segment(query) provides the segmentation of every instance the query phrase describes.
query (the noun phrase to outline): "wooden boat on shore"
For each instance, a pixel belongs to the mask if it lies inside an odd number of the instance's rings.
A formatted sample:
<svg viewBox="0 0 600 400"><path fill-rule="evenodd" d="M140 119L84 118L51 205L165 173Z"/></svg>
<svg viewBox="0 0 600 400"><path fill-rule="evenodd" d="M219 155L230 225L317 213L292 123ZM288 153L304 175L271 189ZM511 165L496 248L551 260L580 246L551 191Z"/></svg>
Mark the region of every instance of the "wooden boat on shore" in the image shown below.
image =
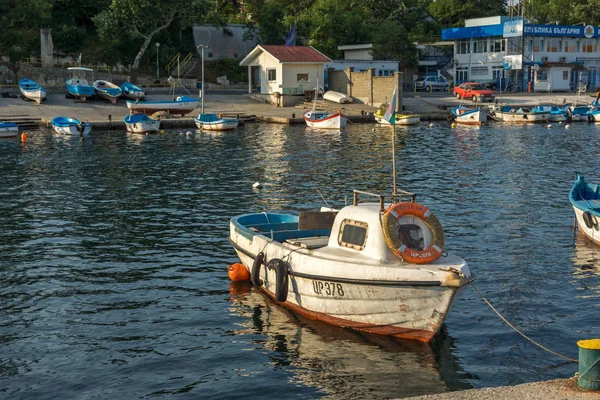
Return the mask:
<svg viewBox="0 0 600 400"><path fill-rule="evenodd" d="M451 109L451 119L457 124L479 126L487 122L487 114L479 108L473 109L468 109L463 106L459 106Z"/></svg>
<svg viewBox="0 0 600 400"><path fill-rule="evenodd" d="M585 182L584 177L578 173L569 195L569 199L574 210L579 231L582 232L596 244L600 244L600 185L591 183Z"/></svg>
<svg viewBox="0 0 600 400"><path fill-rule="evenodd" d="M160 119L153 119L145 114L139 113L135 113L127 116L124 119L127 131L133 133L147 133L158 132L160 129Z"/></svg>
<svg viewBox="0 0 600 400"><path fill-rule="evenodd" d="M119 97L122 93L121 89L116 85L111 82L104 80L95 80L93 85L97 94L101 97L110 101L111 103L116 104Z"/></svg>
<svg viewBox="0 0 600 400"><path fill-rule="evenodd" d="M421 123L419 114L405 113L400 113L396 112L394 115L395 123L397 125L413 125ZM386 125L390 125L389 121L384 118L385 112L387 108L388 104L384 104L374 113L374 117L377 123Z"/></svg>
<svg viewBox="0 0 600 400"><path fill-rule="evenodd" d="M187 96L180 96L173 100L153 101L139 101L127 100L126 102L128 109L141 113L150 114L159 111L164 111L170 114L178 114L183 116L191 112L198 107L200 98L195 99Z"/></svg>
<svg viewBox="0 0 600 400"><path fill-rule="evenodd" d="M17 137L18 135L18 126L16 123L12 122L4 122L0 121L0 138L8 138Z"/></svg>
<svg viewBox="0 0 600 400"><path fill-rule="evenodd" d="M342 93L336 92L331 90L326 92L323 95L323 99L329 101L337 103L342 104L352 103L352 98Z"/></svg>
<svg viewBox="0 0 600 400"><path fill-rule="evenodd" d="M56 133L68 135L88 135L92 129L92 125L76 119L62 116L52 118L51 124L52 128Z"/></svg>
<svg viewBox="0 0 600 400"><path fill-rule="evenodd" d="M45 99L47 92L44 88L34 81L27 78L24 78L19 81L19 87L22 94L25 98L35 101L39 104Z"/></svg>
<svg viewBox="0 0 600 400"><path fill-rule="evenodd" d="M69 67L68 70L71 74L71 78L67 79L66 83L66 87L68 94L74 97L78 98L82 101L84 101L95 94L95 90L94 86L90 85L88 80L84 76L87 71L93 75L93 70L89 68L83 67Z"/></svg>
<svg viewBox="0 0 600 400"><path fill-rule="evenodd" d="M538 111L527 106L501 105L493 108L490 114L494 119L501 122L510 123L528 124L529 123L539 123L548 122L550 117L550 112Z"/></svg>
<svg viewBox="0 0 600 400"><path fill-rule="evenodd" d="M307 111L302 115L308 127L323 129L332 129L341 130L345 129L347 122L347 118L343 113L339 112L332 114L326 111L313 110L315 109Z"/></svg>
<svg viewBox="0 0 600 400"><path fill-rule="evenodd" d="M218 116L214 113L205 113L203 114L199 114L194 120L198 128L205 130L218 131L234 130L238 127L239 121L233 118L222 118Z"/></svg>
<svg viewBox="0 0 600 400"><path fill-rule="evenodd" d="M130 99L137 100L141 100L145 97L145 93L143 89L138 86L133 84L129 82L125 82L120 85L121 92L122 90L122 95Z"/></svg>

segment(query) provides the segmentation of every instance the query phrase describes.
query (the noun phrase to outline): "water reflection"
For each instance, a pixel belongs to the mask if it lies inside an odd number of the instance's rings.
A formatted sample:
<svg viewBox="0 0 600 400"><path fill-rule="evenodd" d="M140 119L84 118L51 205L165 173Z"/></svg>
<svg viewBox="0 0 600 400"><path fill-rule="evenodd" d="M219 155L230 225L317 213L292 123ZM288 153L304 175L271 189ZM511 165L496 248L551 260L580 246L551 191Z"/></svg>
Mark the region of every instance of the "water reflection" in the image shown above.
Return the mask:
<svg viewBox="0 0 600 400"><path fill-rule="evenodd" d="M414 341L401 341L383 336L366 334L329 325L321 322L309 320L279 306L245 283L231 283L229 312L246 318L235 331L236 335L262 334L268 338L261 344L269 351L271 367L275 369L282 367L292 367L294 372L289 382L316 388L329 397L338 398L366 399L400 397L412 395L440 393L445 391L471 388L463 381L468 377L461 370L453 353L453 339L442 332L432 346Z"/></svg>

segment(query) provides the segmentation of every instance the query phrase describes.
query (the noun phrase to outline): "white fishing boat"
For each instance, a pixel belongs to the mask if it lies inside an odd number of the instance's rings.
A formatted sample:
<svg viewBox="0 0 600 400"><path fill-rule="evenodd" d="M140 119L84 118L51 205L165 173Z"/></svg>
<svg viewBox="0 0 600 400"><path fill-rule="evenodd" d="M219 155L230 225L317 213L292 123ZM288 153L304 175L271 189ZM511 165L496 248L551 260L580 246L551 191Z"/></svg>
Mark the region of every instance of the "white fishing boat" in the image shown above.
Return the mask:
<svg viewBox="0 0 600 400"><path fill-rule="evenodd" d="M89 68L83 67L70 67L67 69L72 76L66 81L66 88L68 93L72 96L78 98L82 101L84 101L95 94L95 90L94 86L90 85L88 80L85 77L87 73L91 74L93 80L93 70Z"/></svg>
<svg viewBox="0 0 600 400"><path fill-rule="evenodd" d="M473 109L469 109L463 106L459 106L451 109L451 116L453 121L457 124L479 126L487 122L487 114L479 108Z"/></svg>
<svg viewBox="0 0 600 400"><path fill-rule="evenodd" d="M126 131L133 133L147 133L158 132L160 129L160 119L153 119L145 114L135 113L136 114L131 114L125 117L124 121L126 125Z"/></svg>
<svg viewBox="0 0 600 400"><path fill-rule="evenodd" d="M95 80L93 85L97 94L101 97L110 101L111 103L116 104L119 97L122 93L121 89L116 85L111 82L104 80Z"/></svg>
<svg viewBox="0 0 600 400"><path fill-rule="evenodd" d="M62 116L52 118L51 124L52 128L56 133L68 135L88 135L92 129L92 125L76 119Z"/></svg>
<svg viewBox="0 0 600 400"><path fill-rule="evenodd" d="M570 190L569 199L574 210L577 222L577 226L580 232L581 232L595 243L600 245L600 185L586 182L583 177L578 172L575 182Z"/></svg>
<svg viewBox="0 0 600 400"><path fill-rule="evenodd" d="M517 123L521 124L549 122L551 113L544 111L539 111L533 108L527 106L509 105L501 105L493 108L490 114L497 121L508 123Z"/></svg>
<svg viewBox="0 0 600 400"><path fill-rule="evenodd" d="M139 113L151 114L158 111L164 111L170 114L178 114L183 116L191 112L198 107L200 99L198 98L193 98L185 96L180 96L173 100L151 101L139 101L127 100L126 102L128 109L132 110Z"/></svg>
<svg viewBox="0 0 600 400"><path fill-rule="evenodd" d="M24 78L19 81L19 87L22 94L25 98L32 100L40 104L44 99L46 97L47 91L36 82L27 78Z"/></svg>
<svg viewBox="0 0 600 400"><path fill-rule="evenodd" d="M233 130L237 128L239 123L238 119L232 118L220 118L217 114L213 113L206 113L202 114L199 114L194 120L198 128L205 130L220 131Z"/></svg>
<svg viewBox="0 0 600 400"><path fill-rule="evenodd" d="M313 110L315 109L307 111L302 115L308 127L323 129L332 129L341 130L345 129L347 122L347 117L343 113L339 112L332 114L326 111Z"/></svg>
<svg viewBox="0 0 600 400"><path fill-rule="evenodd" d="M16 123L12 122L4 122L0 121L0 138L8 138L17 137L18 135L18 126Z"/></svg>
<svg viewBox="0 0 600 400"><path fill-rule="evenodd" d="M120 88L122 92L122 95L130 99L136 100L140 100L144 98L145 96L145 91L140 87L131 83L126 81L120 85Z"/></svg>
<svg viewBox="0 0 600 400"><path fill-rule="evenodd" d="M323 99L329 101L337 103L342 104L352 103L352 98L342 93L333 91L328 91L323 94Z"/></svg>

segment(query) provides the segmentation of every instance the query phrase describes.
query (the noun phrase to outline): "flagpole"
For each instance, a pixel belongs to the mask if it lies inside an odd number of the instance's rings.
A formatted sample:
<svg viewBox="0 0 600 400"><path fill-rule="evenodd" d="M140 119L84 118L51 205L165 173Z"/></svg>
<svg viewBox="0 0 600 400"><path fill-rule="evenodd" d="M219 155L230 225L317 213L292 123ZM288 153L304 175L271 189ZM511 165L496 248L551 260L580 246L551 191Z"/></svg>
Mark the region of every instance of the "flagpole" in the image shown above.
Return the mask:
<svg viewBox="0 0 600 400"><path fill-rule="evenodd" d="M392 171L393 177L393 184L392 199L392 203L395 203L396 199L396 170L395 149L395 136L396 138L395 129L395 120L393 125L392 123L392 163L393 173Z"/></svg>

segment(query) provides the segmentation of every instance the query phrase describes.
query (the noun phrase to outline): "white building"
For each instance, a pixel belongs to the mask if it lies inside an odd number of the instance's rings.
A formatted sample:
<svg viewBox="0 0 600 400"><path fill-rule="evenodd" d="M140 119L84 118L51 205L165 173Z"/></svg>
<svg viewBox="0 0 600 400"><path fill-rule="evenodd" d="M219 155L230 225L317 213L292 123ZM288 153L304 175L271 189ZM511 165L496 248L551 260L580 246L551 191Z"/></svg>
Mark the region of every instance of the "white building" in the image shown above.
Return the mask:
<svg viewBox="0 0 600 400"><path fill-rule="evenodd" d="M600 83L600 61L599 46L600 28L591 26L536 25L517 21L510 21L508 17L500 16L465 20L465 28L451 28L442 30L442 40L454 40L454 60L453 71L456 84L467 81L484 81L497 80L503 73L513 79L521 76L523 90L548 91L565 91L576 88L580 82L586 85L588 90L594 90Z"/></svg>
<svg viewBox="0 0 600 400"><path fill-rule="evenodd" d="M273 96L277 105L282 106L294 105L297 100L290 97L301 95L303 100L305 92L314 90L318 87L322 90L325 81L324 70L324 64L333 61L312 47L308 46L292 46L258 45L240 62L240 66L248 66L249 83L248 92L258 91L262 95Z"/></svg>
<svg viewBox="0 0 600 400"><path fill-rule="evenodd" d="M325 70L331 69L338 70L343 70L349 67L353 67L355 72L365 71L371 67L374 71L375 76L392 76L399 71L399 62L392 60L373 60L372 51L372 44L360 44L356 45L348 45L338 46L338 50L343 51L344 53L344 60L334 60L325 64Z"/></svg>

